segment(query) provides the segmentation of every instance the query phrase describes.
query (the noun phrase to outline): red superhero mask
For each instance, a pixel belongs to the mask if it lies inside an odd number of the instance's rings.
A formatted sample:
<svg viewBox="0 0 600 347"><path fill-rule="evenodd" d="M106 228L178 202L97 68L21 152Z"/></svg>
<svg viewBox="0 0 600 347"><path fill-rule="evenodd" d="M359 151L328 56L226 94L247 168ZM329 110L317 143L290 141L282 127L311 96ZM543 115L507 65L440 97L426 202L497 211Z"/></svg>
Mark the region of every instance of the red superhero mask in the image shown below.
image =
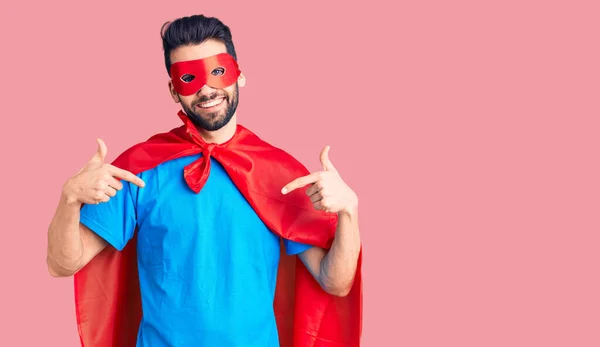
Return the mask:
<svg viewBox="0 0 600 347"><path fill-rule="evenodd" d="M238 64L232 56L226 53L222 53L202 59L178 62L171 65L171 78L175 89L180 95L187 96L197 93L205 84L216 89L222 89L233 85L241 74Z"/></svg>

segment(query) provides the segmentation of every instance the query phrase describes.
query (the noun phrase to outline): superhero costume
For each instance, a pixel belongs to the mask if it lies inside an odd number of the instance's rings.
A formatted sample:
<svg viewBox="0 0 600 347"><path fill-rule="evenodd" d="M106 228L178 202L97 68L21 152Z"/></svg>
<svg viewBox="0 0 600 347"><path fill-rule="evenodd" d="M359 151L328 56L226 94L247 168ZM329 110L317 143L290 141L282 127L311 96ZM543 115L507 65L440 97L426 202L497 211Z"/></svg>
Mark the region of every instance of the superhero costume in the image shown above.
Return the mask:
<svg viewBox="0 0 600 347"><path fill-rule="evenodd" d="M301 189L282 196L280 189L294 179L308 174L307 169L285 152L270 145L239 124L232 139L220 145L205 143L191 122L183 112L178 113L184 125L153 137L128 149L114 161L114 165L137 174L172 160L200 154L198 158L184 167L183 178L192 192L199 193L206 183L213 159L218 161L257 215L272 232L284 239L329 249L337 224L337 215L315 210ZM362 322L362 302L361 253L352 290L345 298L332 296L323 290L296 256L282 257L279 266L274 304L281 347L310 347L359 346ZM121 251L111 247L105 249L75 275L75 294L78 329L83 347L135 346L140 320L142 316L136 251L137 239L136 234Z"/></svg>

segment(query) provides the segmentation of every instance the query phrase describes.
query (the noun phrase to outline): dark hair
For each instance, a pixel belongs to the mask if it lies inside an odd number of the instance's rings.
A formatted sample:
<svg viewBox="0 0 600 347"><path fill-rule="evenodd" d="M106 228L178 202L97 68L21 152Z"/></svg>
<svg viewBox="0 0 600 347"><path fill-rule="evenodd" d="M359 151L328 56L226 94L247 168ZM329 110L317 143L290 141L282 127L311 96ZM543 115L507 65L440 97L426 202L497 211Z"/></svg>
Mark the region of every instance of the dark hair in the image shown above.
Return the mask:
<svg viewBox="0 0 600 347"><path fill-rule="evenodd" d="M181 46L195 44L199 44L209 39L216 39L221 41L225 44L227 52L237 60L237 57L232 39L232 35L229 27L222 23L219 19L202 15L194 15L175 19L177 20L166 22L161 29L161 34L163 46L165 63L168 75L170 72L171 63L170 56L171 51Z"/></svg>

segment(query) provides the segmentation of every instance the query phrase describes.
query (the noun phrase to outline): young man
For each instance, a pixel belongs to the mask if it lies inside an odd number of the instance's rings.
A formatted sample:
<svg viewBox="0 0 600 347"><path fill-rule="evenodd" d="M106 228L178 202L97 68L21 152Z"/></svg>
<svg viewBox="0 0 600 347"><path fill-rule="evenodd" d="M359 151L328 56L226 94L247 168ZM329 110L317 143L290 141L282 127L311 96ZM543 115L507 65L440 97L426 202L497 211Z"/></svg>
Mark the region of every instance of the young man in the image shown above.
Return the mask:
<svg viewBox="0 0 600 347"><path fill-rule="evenodd" d="M170 95L182 108L178 115L183 125L132 147L119 156L112 164L105 163L107 146L98 138L98 151L84 167L64 184L59 205L49 227L47 260L49 271L55 277L74 276L78 326L82 346L245 346L355 346L359 344L362 317L361 253L357 216L358 197L344 182L328 158L328 146L321 153L322 171L309 174L304 167L285 152L270 145L237 123L238 88L244 86L246 78L239 67L229 28L217 19L198 15L178 19L168 25L162 35Z"/></svg>

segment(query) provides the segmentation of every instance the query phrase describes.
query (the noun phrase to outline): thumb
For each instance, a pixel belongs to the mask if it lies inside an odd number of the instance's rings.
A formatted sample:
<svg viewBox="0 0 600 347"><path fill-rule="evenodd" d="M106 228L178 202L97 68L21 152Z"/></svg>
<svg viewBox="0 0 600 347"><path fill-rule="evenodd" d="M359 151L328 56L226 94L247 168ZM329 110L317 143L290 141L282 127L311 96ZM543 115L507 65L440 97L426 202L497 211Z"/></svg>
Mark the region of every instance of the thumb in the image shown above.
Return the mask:
<svg viewBox="0 0 600 347"><path fill-rule="evenodd" d="M98 147L97 151L90 161L92 163L94 163L103 164L106 157L107 151L107 147L103 140L99 138L97 139Z"/></svg>
<svg viewBox="0 0 600 347"><path fill-rule="evenodd" d="M335 168L329 159L328 153L329 153L330 146L325 146L320 155L320 159L322 166L325 171L335 171Z"/></svg>

